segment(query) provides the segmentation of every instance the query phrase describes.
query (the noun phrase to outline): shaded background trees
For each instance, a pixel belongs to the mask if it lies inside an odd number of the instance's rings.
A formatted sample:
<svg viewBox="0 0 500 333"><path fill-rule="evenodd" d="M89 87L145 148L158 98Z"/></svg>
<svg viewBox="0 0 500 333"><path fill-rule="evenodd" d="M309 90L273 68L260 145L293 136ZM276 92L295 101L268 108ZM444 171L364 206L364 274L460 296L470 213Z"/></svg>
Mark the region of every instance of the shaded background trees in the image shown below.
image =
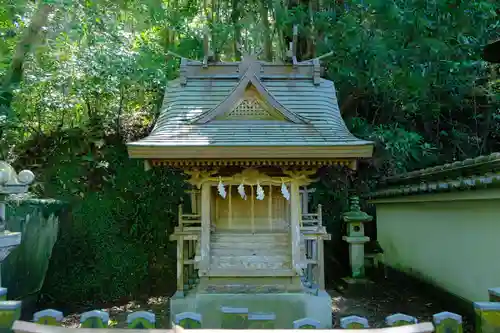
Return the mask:
<svg viewBox="0 0 500 333"><path fill-rule="evenodd" d="M167 293L169 286L167 280L175 266L171 266L166 232L174 223L177 204L182 196L182 176L169 170L157 170L145 175L140 162L127 160L124 142L144 135L158 114L166 82L176 77L180 59L167 55L168 50L189 58L203 58L203 31L209 30L216 60L231 61L240 59L239 44L248 52L263 48L261 58L276 61L285 59L294 24L299 26L298 57L305 60L333 50L333 56L324 59L325 77L335 82L342 115L354 134L377 142L376 158L363 166L357 175L347 175L341 170L325 170L314 201L325 204L330 230L335 233L330 264L337 269L340 228L339 219L348 190L361 191L374 182L374 177L498 151L500 127L498 66L480 61L481 48L499 32L499 7L494 0L463 1L371 0L230 0L92 0L58 0L50 1L0 0L0 141L0 155L23 167L31 167L39 176L34 190L39 196L61 198L73 204L73 223L62 231L43 292L44 300L62 303L112 300L147 293Z"/></svg>

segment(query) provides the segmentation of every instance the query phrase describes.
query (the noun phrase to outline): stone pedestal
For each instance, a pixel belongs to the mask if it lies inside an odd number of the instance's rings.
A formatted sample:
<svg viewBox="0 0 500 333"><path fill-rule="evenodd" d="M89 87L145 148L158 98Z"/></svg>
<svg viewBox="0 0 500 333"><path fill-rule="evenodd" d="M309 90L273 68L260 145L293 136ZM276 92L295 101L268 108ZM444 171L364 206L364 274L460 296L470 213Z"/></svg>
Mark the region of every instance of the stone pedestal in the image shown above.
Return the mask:
<svg viewBox="0 0 500 333"><path fill-rule="evenodd" d="M343 219L347 226L347 235L342 238L349 244L349 252L351 271L351 278L357 279L364 278L365 273L364 264L365 259L364 256L364 245L371 239L364 234L364 223L372 221L373 217L360 210L359 201L358 197L355 196L350 198L350 211L344 214L343 215Z"/></svg>
<svg viewBox="0 0 500 333"><path fill-rule="evenodd" d="M364 254L365 256L364 248L364 244L370 240L370 238L365 236L343 236L343 240L349 243L349 259L351 267L352 277L355 278L360 278L364 277L365 273L364 264Z"/></svg>
<svg viewBox="0 0 500 333"><path fill-rule="evenodd" d="M332 298L324 291L320 291L315 295L304 292L270 293L255 294L233 293L191 293L182 298L172 297L170 301L170 317L172 323L175 317L183 313L196 313L202 316L202 329L239 328L248 328L248 323L232 324L225 323L225 318L228 313L227 309L238 310L244 309L246 314L273 314L273 329L292 329L295 321L305 318L311 319L318 323L319 328L327 329L332 327ZM244 318L247 322L249 318Z"/></svg>
<svg viewBox="0 0 500 333"><path fill-rule="evenodd" d="M1 288L0 311L0 330L10 329L10 328L16 319L17 321L20 317L21 311L21 302L17 301L7 301L7 288ZM1 266L4 259L20 244L21 240L21 233L13 233L6 231L2 231L4 232L0 232L0 285L1 287Z"/></svg>
<svg viewBox="0 0 500 333"><path fill-rule="evenodd" d="M0 233L0 287L1 285L1 265L4 260L21 242L21 233L17 232L13 232L5 231Z"/></svg>

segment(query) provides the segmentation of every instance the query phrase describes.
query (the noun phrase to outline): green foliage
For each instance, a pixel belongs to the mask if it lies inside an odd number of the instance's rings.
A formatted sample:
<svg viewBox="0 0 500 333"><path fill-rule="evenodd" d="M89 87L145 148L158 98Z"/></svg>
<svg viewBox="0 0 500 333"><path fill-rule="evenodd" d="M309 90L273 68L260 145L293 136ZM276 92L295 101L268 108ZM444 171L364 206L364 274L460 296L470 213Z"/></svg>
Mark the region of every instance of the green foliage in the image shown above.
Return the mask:
<svg viewBox="0 0 500 333"><path fill-rule="evenodd" d="M63 225L59 239L54 248L47 278L42 291L42 301L66 307L88 305L144 294L165 293L170 286L157 284L175 276L171 244L167 239L176 219L177 206L184 187L183 178L167 169L159 169L146 173L141 162L128 159L124 144L115 136L98 138L87 135L82 131L77 129L64 133L54 133L50 136L37 139L41 146L32 148L27 156L33 166L39 166L34 171L40 176L33 189L41 196L58 196L72 204L72 220L70 225ZM29 164L27 159L19 159L19 164ZM28 142L25 147L33 147L33 143ZM47 155L47 151L54 152Z"/></svg>
<svg viewBox="0 0 500 333"><path fill-rule="evenodd" d="M166 54L171 51L189 58L202 59L204 27L208 27L212 36L211 46L217 59L232 60L238 57L235 47L239 43L248 51L264 48L266 58L285 59L294 23L299 25L298 58L307 59L333 50L333 56L324 60L325 77L335 82L342 114L353 134L376 142L375 159L361 164L356 174L341 170L324 170L314 201L322 203L340 252L341 212L345 211L348 193L361 194L383 176L500 150L500 103L498 67L481 61L479 55L484 44L494 37L500 26L496 1L335 0L281 1L163 0L63 0L46 2L55 9L22 63L22 83L8 91L7 97L13 97L9 112L0 112L0 155L16 161L19 167L33 167L39 176L34 189L40 196L64 199L73 205L74 222L65 227L56 248L44 292L44 299L61 303L105 301L135 294L142 290L160 292L173 272L165 230L171 230L183 186L179 175L169 170L155 170L146 174L140 162L128 160L123 141L144 136L158 114L167 81L177 77L179 59ZM0 75L3 85L14 58L16 48L41 2L0 0Z"/></svg>
<svg viewBox="0 0 500 333"><path fill-rule="evenodd" d="M499 106L498 81L493 74L497 68L480 60L479 53L486 42L495 37L499 22L494 1L487 0L452 3L446 0L426 2L399 0L391 2L379 0L321 1L291 2L286 6L278 2L232 2L217 0L205 1L193 0L181 2L156 0L142 1L53 1L56 11L44 36L45 41L36 47L24 68L24 82L16 92L9 120L11 125L2 138L12 145L19 144L31 136L62 129L102 123L107 131L116 132L126 125L128 119L140 117L144 123L150 123L157 114L166 81L176 76L178 59L166 55L168 49L187 57L200 59L202 55L202 37L205 22L209 26L212 36L212 47L219 59L234 59L234 40L242 43L247 50L254 50L267 43L262 28L269 32L273 58L283 58L288 45L293 24L299 24L299 58L306 58L333 50L334 56L324 60L326 77L335 80L343 115L352 126L364 126L365 137L377 139L383 152L378 160L393 159L386 163L377 161L376 166L382 166L385 174L426 166L431 163L461 159L498 150ZM36 6L30 3L1 0L5 4L0 14L3 29L0 48L6 62L0 69L0 77L5 73L15 47L26 27L26 18L36 14ZM402 146L414 145L406 155ZM273 20L264 19L263 9Z"/></svg>
<svg viewBox="0 0 500 333"><path fill-rule="evenodd" d="M408 131L399 124L390 124L374 126L368 123L365 119L356 117L347 122L350 126L352 133L360 137L376 142L376 157L375 162L376 170L382 174L392 174L404 172L412 169L421 168L438 160L436 148L424 140L424 138L417 132Z"/></svg>
<svg viewBox="0 0 500 333"><path fill-rule="evenodd" d="M382 146L389 150L389 158L393 159L391 173L425 166L431 162L439 162L461 159L498 150L495 114L498 108L498 87L494 88L489 83L493 78L491 66L480 60L479 53L498 28L499 22L494 3L490 1L482 1L453 3L446 1L419 2L415 1L398 1L392 2L373 0L345 2L346 10L340 15L326 37L334 42L335 57L328 61L328 73L336 80L345 116L360 118L360 122L371 125L373 135L381 139ZM412 149L408 154L398 155L394 151L410 144L420 146L421 154ZM435 148L434 153L438 155L435 160L428 160L431 146Z"/></svg>

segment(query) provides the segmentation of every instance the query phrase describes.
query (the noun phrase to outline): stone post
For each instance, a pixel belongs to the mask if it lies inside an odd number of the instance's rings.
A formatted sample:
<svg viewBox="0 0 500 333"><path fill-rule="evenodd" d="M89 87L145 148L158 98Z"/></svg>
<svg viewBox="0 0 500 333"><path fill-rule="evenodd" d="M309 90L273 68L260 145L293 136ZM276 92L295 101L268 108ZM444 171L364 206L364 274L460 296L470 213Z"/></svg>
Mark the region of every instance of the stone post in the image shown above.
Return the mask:
<svg viewBox="0 0 500 333"><path fill-rule="evenodd" d="M5 259L21 242L21 232L11 232L6 229L6 199L8 195L26 193L28 190L28 186L34 181L34 174L30 171L24 170L17 174L11 166L4 161L0 161L0 287L1 285L1 264ZM10 329L14 321L20 318L21 302L6 301L7 289L2 288L2 298L0 301L0 329Z"/></svg>
<svg viewBox="0 0 500 333"><path fill-rule="evenodd" d="M473 304L476 317L476 321L475 332L480 333L496 333L500 332L500 302L474 302Z"/></svg>
<svg viewBox="0 0 500 333"><path fill-rule="evenodd" d="M490 302L500 302L500 287L496 288L492 288L488 289L489 299Z"/></svg>
<svg viewBox="0 0 500 333"><path fill-rule="evenodd" d="M364 278L364 244L371 239L364 234L364 223L372 221L373 217L360 210L359 199L356 195L350 198L350 211L343 214L343 219L347 226L347 235L343 236L343 240L349 243L349 253L352 278Z"/></svg>

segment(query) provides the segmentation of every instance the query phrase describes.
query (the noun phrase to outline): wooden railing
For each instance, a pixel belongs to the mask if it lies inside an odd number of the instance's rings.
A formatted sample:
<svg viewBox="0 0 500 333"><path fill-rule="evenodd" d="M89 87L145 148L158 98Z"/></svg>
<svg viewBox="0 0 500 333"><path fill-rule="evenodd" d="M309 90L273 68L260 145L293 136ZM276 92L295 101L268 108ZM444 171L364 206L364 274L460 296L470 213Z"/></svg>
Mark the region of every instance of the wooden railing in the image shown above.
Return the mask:
<svg viewBox="0 0 500 333"><path fill-rule="evenodd" d="M305 228L310 227L318 227L322 226L322 206L318 204L317 208L317 212L316 213L312 213L302 214L301 225L301 227Z"/></svg>
<svg viewBox="0 0 500 333"><path fill-rule="evenodd" d="M198 260L197 255L199 252L199 242L201 235L201 215L197 214L184 214L182 204L178 206L178 225L175 229L175 233L170 236L171 240L177 241L177 291L179 294L183 294L196 286L198 282L198 269L197 264Z"/></svg>
<svg viewBox="0 0 500 333"><path fill-rule="evenodd" d="M183 211L183 207L181 203L178 207L178 228L181 230L200 230L201 228L201 215L199 214L184 214Z"/></svg>
<svg viewBox="0 0 500 333"><path fill-rule="evenodd" d="M323 240L330 240L330 235L326 233L325 229L322 225L322 206L318 204L316 213L312 213L302 214L301 225L301 235L303 242L305 256L303 281L306 287L325 289L324 270L324 253Z"/></svg>
<svg viewBox="0 0 500 333"><path fill-rule="evenodd" d="M304 239L305 253L305 261L306 267L304 271L304 283L306 287L315 288L321 288L320 284L320 274L319 270L321 269L322 265L320 261L320 253L318 253L318 241L315 239Z"/></svg>

